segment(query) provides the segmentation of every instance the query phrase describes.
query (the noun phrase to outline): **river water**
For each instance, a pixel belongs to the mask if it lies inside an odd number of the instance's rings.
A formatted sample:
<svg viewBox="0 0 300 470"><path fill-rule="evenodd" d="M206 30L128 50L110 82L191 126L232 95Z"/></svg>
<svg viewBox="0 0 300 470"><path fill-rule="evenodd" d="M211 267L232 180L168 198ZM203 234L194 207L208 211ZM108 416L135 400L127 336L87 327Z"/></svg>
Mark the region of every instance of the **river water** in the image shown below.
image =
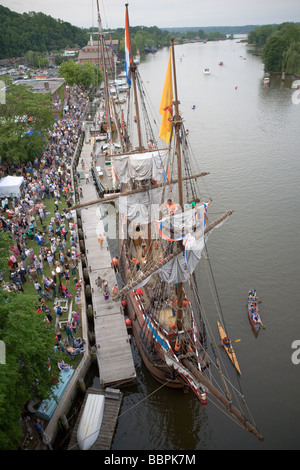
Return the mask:
<svg viewBox="0 0 300 470"><path fill-rule="evenodd" d="M227 328L232 339L241 339L234 345L242 372L240 384L254 421L265 439L262 443L235 424L212 404L202 408L192 393L185 394L162 388L152 379L141 360L133 340L132 347L138 379L137 385L124 391L124 399L113 443L112 450L189 450L194 451L207 449L300 449L300 366L292 361L293 342L300 339L300 253L299 244L300 222L299 180L300 172L300 106L289 76L284 83L280 77L271 78L269 86L263 83L264 72L261 59L249 53L245 44L235 40L222 42L194 43L175 47L178 91L180 107L194 152L198 170L212 172L206 177L207 195L214 199L210 207L211 221L229 209L235 211L228 221L209 238L208 251ZM170 49L165 48L153 55L148 55L138 68L154 107L158 111ZM246 309L247 291L254 287L261 298L260 311L266 328L254 337L248 319ZM213 301L205 299L210 286L205 275L207 264L203 259L196 274L211 326L216 330L217 313ZM210 75L203 75L203 68L210 68Z"/></svg>

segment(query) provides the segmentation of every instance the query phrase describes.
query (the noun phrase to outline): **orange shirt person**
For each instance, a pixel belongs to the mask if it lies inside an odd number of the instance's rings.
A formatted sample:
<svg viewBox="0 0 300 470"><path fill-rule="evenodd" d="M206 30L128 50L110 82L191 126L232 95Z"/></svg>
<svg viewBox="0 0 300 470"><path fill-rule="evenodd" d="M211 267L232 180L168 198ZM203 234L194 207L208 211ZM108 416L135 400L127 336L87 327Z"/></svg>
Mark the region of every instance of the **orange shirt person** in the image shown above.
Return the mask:
<svg viewBox="0 0 300 470"><path fill-rule="evenodd" d="M177 210L178 208L175 202L172 201L172 199L168 199L165 205L166 209L167 208L169 215L173 215Z"/></svg>
<svg viewBox="0 0 300 470"><path fill-rule="evenodd" d="M99 233L98 240L100 247L101 250L103 247L103 243L104 239L102 235L100 234Z"/></svg>
<svg viewBox="0 0 300 470"><path fill-rule="evenodd" d="M118 257L113 257L112 260L112 265L116 273L118 270L118 265L119 261Z"/></svg>
<svg viewBox="0 0 300 470"><path fill-rule="evenodd" d="M131 262L135 263L137 271L140 269L140 262L137 258L133 257L131 261Z"/></svg>

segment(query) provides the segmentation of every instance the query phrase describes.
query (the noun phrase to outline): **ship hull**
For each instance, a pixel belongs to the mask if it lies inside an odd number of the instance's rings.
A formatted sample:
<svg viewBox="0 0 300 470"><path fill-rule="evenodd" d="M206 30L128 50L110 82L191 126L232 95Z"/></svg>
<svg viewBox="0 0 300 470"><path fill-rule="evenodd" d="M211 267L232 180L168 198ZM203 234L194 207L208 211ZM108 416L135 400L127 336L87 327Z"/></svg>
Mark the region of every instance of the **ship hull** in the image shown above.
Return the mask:
<svg viewBox="0 0 300 470"><path fill-rule="evenodd" d="M127 306L127 313L132 322L132 332L141 357L146 367L154 379L170 388L183 389L187 386L182 379L169 368L165 362L163 350L159 343L153 344L153 336L151 332L148 328L143 314L141 309L141 305L132 292L126 296Z"/></svg>

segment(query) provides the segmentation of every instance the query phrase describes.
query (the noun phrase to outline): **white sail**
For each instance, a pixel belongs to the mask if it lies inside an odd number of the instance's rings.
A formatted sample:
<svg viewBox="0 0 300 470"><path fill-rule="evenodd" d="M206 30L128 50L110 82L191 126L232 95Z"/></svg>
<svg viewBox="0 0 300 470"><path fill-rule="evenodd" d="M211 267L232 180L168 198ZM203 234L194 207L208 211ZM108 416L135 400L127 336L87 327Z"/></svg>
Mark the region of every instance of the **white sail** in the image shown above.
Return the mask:
<svg viewBox="0 0 300 470"><path fill-rule="evenodd" d="M166 150L156 150L142 153L135 153L124 155L114 157L113 162L116 174L119 181L126 184L131 180L135 181L150 180L160 181L165 173L165 176L167 171L168 151Z"/></svg>
<svg viewBox="0 0 300 470"><path fill-rule="evenodd" d="M163 187L153 187L147 191L125 196L121 196L115 201L117 210L119 211L122 216L126 216L127 219L137 224L147 224L151 222L155 223L155 222L159 217L159 211L165 207L161 204L166 202L169 196Z"/></svg>

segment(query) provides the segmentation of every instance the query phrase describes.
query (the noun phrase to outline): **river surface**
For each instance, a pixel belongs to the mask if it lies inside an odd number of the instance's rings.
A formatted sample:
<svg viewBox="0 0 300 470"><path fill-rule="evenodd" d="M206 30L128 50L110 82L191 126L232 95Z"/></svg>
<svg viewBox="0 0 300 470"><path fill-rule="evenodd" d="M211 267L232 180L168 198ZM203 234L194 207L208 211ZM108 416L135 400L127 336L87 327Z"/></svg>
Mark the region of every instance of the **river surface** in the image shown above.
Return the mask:
<svg viewBox="0 0 300 470"><path fill-rule="evenodd" d="M207 195L214 199L210 207L211 221L229 209L234 209L234 213L222 227L213 232L208 242L208 250L221 305L230 337L241 340L234 345L242 372L240 384L254 421L264 437L263 443L236 425L212 404L202 408L193 393L184 394L160 387L149 374L141 360L133 340L132 347L138 380L137 385L124 391L124 399L113 443L112 450L162 450L279 449L300 449L300 365L292 362L292 343L300 338L300 248L299 244L300 220L299 180L300 174L300 106L289 76L284 83L280 77L271 78L269 86L263 83L264 74L263 65L260 58L249 53L245 44L235 40L222 42L194 43L175 47L178 91L181 109L197 163L198 170L212 172L206 177ZM164 48L155 54L147 56L138 67L154 108L158 111L170 49ZM254 337L248 319L246 309L247 291L254 287L261 298L260 311L266 328ZM205 303L206 294L211 288L205 275L207 264L203 259L197 272L201 295ZM208 299L205 309L212 328L216 329L217 314L214 303ZM203 68L210 68L210 75L203 75ZM94 386L99 382L95 376Z"/></svg>

